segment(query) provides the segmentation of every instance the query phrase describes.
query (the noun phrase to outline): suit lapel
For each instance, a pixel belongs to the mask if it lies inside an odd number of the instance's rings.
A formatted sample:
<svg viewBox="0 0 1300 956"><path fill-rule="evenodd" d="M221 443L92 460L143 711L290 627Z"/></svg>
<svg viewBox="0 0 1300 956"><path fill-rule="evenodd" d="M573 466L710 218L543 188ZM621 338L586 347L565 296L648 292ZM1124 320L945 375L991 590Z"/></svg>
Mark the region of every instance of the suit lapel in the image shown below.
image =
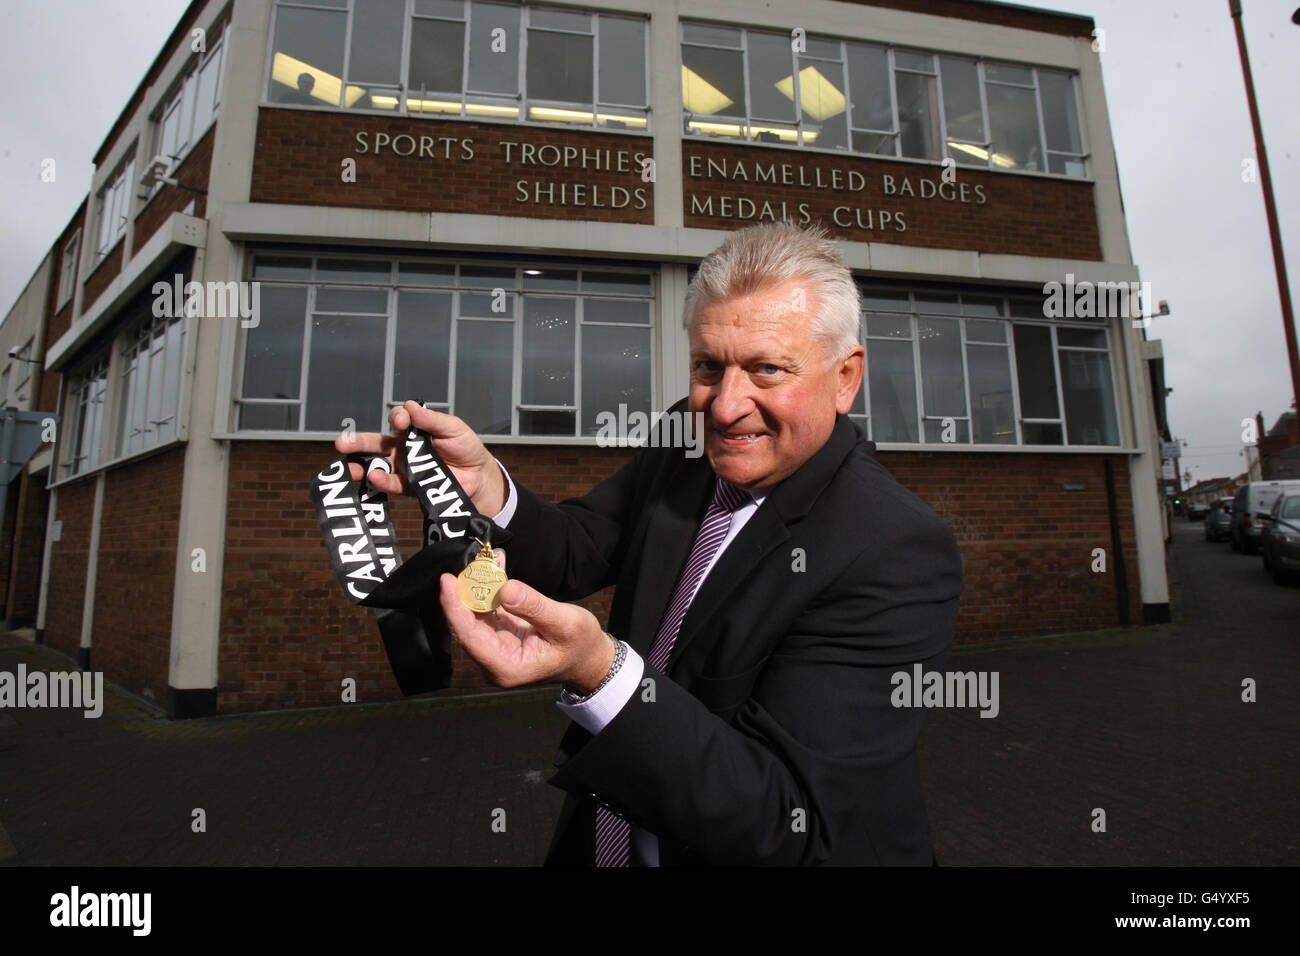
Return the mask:
<svg viewBox="0 0 1300 956"><path fill-rule="evenodd" d="M831 435L819 451L795 473L773 489L721 556L702 584L688 611L670 656L668 667L672 667L715 614L726 606L733 591L749 578L760 562L790 536L789 526L806 515L840 466L848 453L861 437L856 427L844 416L838 416ZM691 541L699 520L698 516L690 534Z"/></svg>
<svg viewBox="0 0 1300 956"><path fill-rule="evenodd" d="M626 639L632 648L643 656L647 656L669 602L680 571L687 557L712 493L714 476L706 458L687 459L684 455L670 475L667 490L654 506L644 542L630 621L631 632Z"/></svg>

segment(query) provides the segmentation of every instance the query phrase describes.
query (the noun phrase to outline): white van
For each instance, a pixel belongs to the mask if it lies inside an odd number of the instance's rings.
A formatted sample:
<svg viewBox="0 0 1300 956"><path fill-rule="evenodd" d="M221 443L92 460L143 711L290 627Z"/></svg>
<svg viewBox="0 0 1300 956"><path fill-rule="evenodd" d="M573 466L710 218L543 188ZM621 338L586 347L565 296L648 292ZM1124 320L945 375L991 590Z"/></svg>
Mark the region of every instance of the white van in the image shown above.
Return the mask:
<svg viewBox="0 0 1300 956"><path fill-rule="evenodd" d="M1261 542L1260 518L1268 515L1276 498L1284 491L1300 490L1300 479L1277 480L1248 482L1238 490L1234 499L1229 534L1232 550L1253 554L1258 550Z"/></svg>

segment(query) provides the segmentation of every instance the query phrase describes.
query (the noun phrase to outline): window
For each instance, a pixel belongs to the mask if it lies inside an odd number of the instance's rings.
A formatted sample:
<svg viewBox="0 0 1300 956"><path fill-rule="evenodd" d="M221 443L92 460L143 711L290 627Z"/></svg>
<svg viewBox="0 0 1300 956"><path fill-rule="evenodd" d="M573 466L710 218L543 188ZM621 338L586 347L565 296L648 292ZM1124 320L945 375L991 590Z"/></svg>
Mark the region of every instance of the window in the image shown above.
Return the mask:
<svg viewBox="0 0 1300 956"><path fill-rule="evenodd" d="M259 254L254 258L252 278L260 288L260 323L246 332L237 425L240 430L338 432L350 417L361 430L384 430L388 408L412 397L459 416L482 435L595 436L600 412L651 410L653 277L649 270L504 263Z"/></svg>
<svg viewBox="0 0 1300 956"><path fill-rule="evenodd" d="M863 283L860 339L866 350L864 383L850 412L876 442L992 445L1001 444L1114 446L1120 442L1106 328L1045 322L1040 298L960 290L902 289Z"/></svg>
<svg viewBox="0 0 1300 956"><path fill-rule="evenodd" d="M81 230L79 229L74 232L63 249L61 260L58 299L56 308L61 309L73 295L78 268L78 262L80 250Z"/></svg>
<svg viewBox="0 0 1300 956"><path fill-rule="evenodd" d="M200 54L189 67L157 115L158 122L155 154L168 162L166 176L172 172L202 137L216 117L220 102L227 26L219 26L209 32L216 38L205 53Z"/></svg>
<svg viewBox="0 0 1300 956"><path fill-rule="evenodd" d="M126 339L123 349L116 449L117 456L129 455L169 441L176 437L180 394L180 382L184 359L185 320L183 316L171 318L153 316Z"/></svg>
<svg viewBox="0 0 1300 956"><path fill-rule="evenodd" d="M9 384L12 367L11 365L5 367L2 373L0 373L0 406L4 406L7 401L9 393Z"/></svg>
<svg viewBox="0 0 1300 956"><path fill-rule="evenodd" d="M118 169L97 195L97 211L98 229L94 261L96 265L101 261L123 236L130 216L131 189L135 161L133 153Z"/></svg>
<svg viewBox="0 0 1300 956"><path fill-rule="evenodd" d="M1066 72L827 38L805 37L800 51L789 34L683 22L681 35L684 124L687 134L848 150L860 153L938 161L948 156L961 164L1085 177L1087 171L1073 77Z"/></svg>
<svg viewBox="0 0 1300 956"><path fill-rule="evenodd" d="M20 399L26 398L21 394L31 378L31 367L33 363L31 358L34 346L34 338L29 338L25 344L17 351L15 358L17 367L16 372L16 380L14 386L14 393Z"/></svg>
<svg viewBox="0 0 1300 956"><path fill-rule="evenodd" d="M306 0L279 0L276 10L268 102L474 118L521 119L570 125L645 129L648 124L647 31L645 18L476 0L410 0L409 15L407 0Z"/></svg>
<svg viewBox="0 0 1300 956"><path fill-rule="evenodd" d="M65 471L70 474L80 473L95 467L100 463L100 449L104 423L104 409L108 380L108 360L106 356L73 379L69 393L70 403L76 417L73 432L74 438L63 464Z"/></svg>

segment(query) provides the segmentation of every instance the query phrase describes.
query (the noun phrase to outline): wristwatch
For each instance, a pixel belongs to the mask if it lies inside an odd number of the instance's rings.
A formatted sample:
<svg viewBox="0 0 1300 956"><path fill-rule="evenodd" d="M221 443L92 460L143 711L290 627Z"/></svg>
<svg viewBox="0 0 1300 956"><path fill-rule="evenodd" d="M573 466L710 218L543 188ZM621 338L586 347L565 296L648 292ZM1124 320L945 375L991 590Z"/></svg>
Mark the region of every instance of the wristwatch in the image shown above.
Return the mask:
<svg viewBox="0 0 1300 956"><path fill-rule="evenodd" d="M580 695L571 691L566 687L562 687L561 694L561 702L571 705L583 703L590 699L608 684L618 672L627 655L627 645L606 632L606 636L614 643L616 650L614 660L608 673L598 686L586 694Z"/></svg>

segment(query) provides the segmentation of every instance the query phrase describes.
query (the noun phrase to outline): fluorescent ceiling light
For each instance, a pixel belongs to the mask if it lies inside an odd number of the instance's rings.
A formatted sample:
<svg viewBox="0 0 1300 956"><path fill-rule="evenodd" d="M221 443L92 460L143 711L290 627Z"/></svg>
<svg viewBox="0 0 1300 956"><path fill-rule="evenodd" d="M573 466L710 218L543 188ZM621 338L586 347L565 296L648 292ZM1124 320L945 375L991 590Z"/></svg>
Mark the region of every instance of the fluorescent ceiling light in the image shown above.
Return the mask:
<svg viewBox="0 0 1300 956"><path fill-rule="evenodd" d="M950 141L948 143L949 148L966 153L986 162L991 158L989 152L984 148L971 144ZM1005 154L993 153L991 159L993 165L1002 168L1014 168L1019 165L1015 159Z"/></svg>
<svg viewBox="0 0 1300 956"><path fill-rule="evenodd" d="M813 66L808 66L799 72L800 88L800 103L804 113L818 121L822 121L845 112L846 100L842 92L828 80ZM794 81L792 75L774 84L781 93L793 101L794 97Z"/></svg>
<svg viewBox="0 0 1300 956"><path fill-rule="evenodd" d="M688 112L705 115L713 115L734 104L734 100L683 64L682 72L683 106Z"/></svg>

